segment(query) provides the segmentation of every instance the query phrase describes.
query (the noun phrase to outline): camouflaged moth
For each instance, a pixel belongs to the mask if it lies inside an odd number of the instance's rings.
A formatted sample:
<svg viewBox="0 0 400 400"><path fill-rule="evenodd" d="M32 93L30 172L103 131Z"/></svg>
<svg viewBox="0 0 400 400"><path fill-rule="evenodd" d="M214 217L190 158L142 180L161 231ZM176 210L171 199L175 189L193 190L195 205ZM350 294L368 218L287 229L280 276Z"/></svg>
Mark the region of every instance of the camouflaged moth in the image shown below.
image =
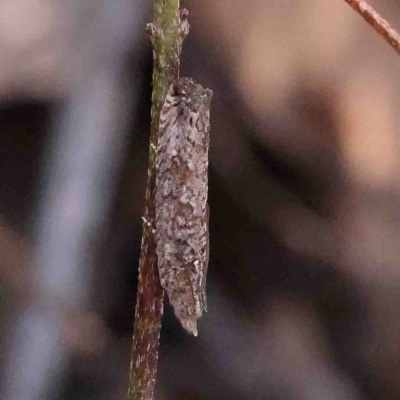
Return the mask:
<svg viewBox="0 0 400 400"><path fill-rule="evenodd" d="M205 289L209 246L208 219L209 215L207 202L208 192L209 113L212 91L204 88L187 78L181 78L172 85L167 95L161 111L159 123L159 136L155 162L156 172L155 205L156 209L155 228L156 249L158 260L158 268L161 285L165 290L177 316L184 328L197 337L197 320L206 308L206 294Z"/></svg>

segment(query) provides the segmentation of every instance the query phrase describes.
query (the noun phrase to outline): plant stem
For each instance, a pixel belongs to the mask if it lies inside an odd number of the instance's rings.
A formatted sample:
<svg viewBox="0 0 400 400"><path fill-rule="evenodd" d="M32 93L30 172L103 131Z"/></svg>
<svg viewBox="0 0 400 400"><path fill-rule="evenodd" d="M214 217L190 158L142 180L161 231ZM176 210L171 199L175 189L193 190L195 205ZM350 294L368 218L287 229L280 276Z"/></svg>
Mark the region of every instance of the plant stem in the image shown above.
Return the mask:
<svg viewBox="0 0 400 400"><path fill-rule="evenodd" d="M400 36L397 31L392 28L389 23L378 14L369 4L362 0L345 0L348 4L364 18L389 44L400 54Z"/></svg>
<svg viewBox="0 0 400 400"><path fill-rule="evenodd" d="M128 400L149 400L153 399L158 358L158 352L162 313L164 292L160 284L157 268L156 246L153 233L155 213L154 199L155 187L155 160L158 137L159 116L166 95L173 81L179 77L180 54L183 40L189 29L186 10L179 12L179 0L154 0L154 22L147 25L147 29L154 47L153 87L151 117L151 129L148 174L148 184L146 194L144 223L139 268L139 278L137 300L135 316L135 324L131 360L128 396Z"/></svg>

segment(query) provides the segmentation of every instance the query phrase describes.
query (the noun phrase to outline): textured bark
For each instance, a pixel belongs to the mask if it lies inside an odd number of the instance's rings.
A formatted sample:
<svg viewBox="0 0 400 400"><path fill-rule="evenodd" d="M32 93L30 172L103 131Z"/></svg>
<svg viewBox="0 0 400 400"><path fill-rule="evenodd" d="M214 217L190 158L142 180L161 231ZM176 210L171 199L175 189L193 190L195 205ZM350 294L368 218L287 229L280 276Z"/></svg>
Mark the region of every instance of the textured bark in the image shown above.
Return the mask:
<svg viewBox="0 0 400 400"><path fill-rule="evenodd" d="M128 400L149 400L153 399L158 358L159 337L160 335L164 293L158 277L154 233L155 204L154 200L155 192L155 152L158 140L158 131L160 111L167 93L171 85L179 76L180 55L183 41L189 30L189 25L187 21L188 11L179 12L179 0L154 0L154 22L147 25L147 29L154 47L153 87L151 117L152 116L148 173L148 184L146 194L145 212L143 228L143 234L139 267L139 281L135 319L135 326L131 358Z"/></svg>

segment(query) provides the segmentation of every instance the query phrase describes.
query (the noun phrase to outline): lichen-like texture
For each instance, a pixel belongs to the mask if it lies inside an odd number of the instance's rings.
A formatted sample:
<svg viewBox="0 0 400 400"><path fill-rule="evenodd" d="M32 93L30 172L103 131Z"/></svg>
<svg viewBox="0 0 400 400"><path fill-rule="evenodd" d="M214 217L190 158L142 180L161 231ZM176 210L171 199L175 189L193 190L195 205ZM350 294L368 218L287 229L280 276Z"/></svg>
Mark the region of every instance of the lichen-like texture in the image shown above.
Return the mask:
<svg viewBox="0 0 400 400"><path fill-rule="evenodd" d="M208 208L207 204L208 188L209 111L212 92L203 88L186 77L178 80L171 86L160 114L159 137L156 155L156 183L155 200L156 210L155 227L156 249L158 260L158 267L161 284L166 291L176 315L185 329L197 336L197 319L201 317L206 305L205 287L208 257Z"/></svg>

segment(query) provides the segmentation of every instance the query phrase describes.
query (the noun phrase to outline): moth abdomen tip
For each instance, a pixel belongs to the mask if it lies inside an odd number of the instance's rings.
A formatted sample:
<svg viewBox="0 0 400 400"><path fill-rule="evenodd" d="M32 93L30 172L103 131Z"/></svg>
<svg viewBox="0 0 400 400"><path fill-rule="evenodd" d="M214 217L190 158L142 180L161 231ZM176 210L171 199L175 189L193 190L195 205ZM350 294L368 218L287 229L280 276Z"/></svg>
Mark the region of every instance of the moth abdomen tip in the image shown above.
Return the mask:
<svg viewBox="0 0 400 400"><path fill-rule="evenodd" d="M184 329L188 331L186 332L193 334L193 336L197 337L198 335L197 324L197 320L192 318L184 318L186 319L181 319L180 321Z"/></svg>

